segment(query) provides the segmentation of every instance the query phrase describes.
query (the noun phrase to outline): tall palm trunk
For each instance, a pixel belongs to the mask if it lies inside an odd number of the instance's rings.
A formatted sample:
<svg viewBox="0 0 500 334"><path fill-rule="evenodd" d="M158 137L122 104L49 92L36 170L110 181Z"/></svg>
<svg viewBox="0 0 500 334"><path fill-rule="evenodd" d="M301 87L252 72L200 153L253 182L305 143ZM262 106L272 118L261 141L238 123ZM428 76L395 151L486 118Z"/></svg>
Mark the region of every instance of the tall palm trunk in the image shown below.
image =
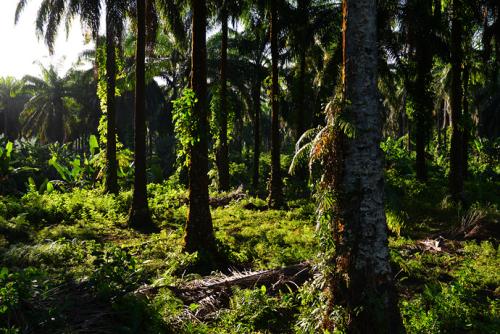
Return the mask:
<svg viewBox="0 0 500 334"><path fill-rule="evenodd" d="M417 74L415 91L416 117L416 177L421 181L427 180L427 173L425 151L427 145L429 128L431 127L432 99L429 93L429 83L431 82L432 54L430 49L427 44L430 36L432 12L432 4L431 0L419 1L416 8L418 20L415 22L417 26L415 28L417 32L415 37L416 41L416 50Z"/></svg>
<svg viewBox="0 0 500 334"><path fill-rule="evenodd" d="M306 65L306 53L303 47L300 52L300 58L299 63L300 68L299 71L299 84L298 97L297 120L297 131L296 140L298 141L306 129L306 121L305 116L306 118L305 105L305 87Z"/></svg>
<svg viewBox="0 0 500 334"><path fill-rule="evenodd" d="M134 159L135 174L134 175L134 187L132 205L129 220L129 224L135 228L145 230L151 230L153 226L148 206L147 195L146 156L146 121L145 98L145 45L146 41L145 24L145 12L146 14L145 4L146 0L137 0L137 33L136 56L136 84L135 88L134 141L135 146Z"/></svg>
<svg viewBox="0 0 500 334"><path fill-rule="evenodd" d="M453 0L453 12L451 32L451 74L452 78L451 89L451 113L452 133L450 151L450 162L449 185L449 189L452 196L456 201L460 200L463 189L463 142L462 119L462 102L463 98L462 83L462 72L463 52L461 44L463 33L462 25L459 19L459 0Z"/></svg>
<svg viewBox="0 0 500 334"><path fill-rule="evenodd" d="M277 37L278 31L278 23L277 16L278 14L276 0L271 0L270 31L272 66L272 76L271 99L272 108L271 123L271 167L270 190L268 202L270 208L278 208L284 206L284 200L282 190L282 183L280 167L280 147L279 124L279 95L278 70L278 59L279 55L278 48L278 41Z"/></svg>
<svg viewBox="0 0 500 334"><path fill-rule="evenodd" d="M306 125L305 98L305 92L306 70L306 56L307 36L306 32L308 28L308 12L309 0L299 0L298 5L299 13L301 13L300 32L300 39L301 47L299 53L299 82L297 110L297 135L296 139L298 141L306 129Z"/></svg>
<svg viewBox="0 0 500 334"><path fill-rule="evenodd" d="M106 74L107 88L106 95L107 119L106 168L105 191L111 193L116 194L118 193L117 170L118 167L116 155L116 129L115 98L116 76L116 51L114 21L113 17L112 6L108 0L106 8Z"/></svg>
<svg viewBox="0 0 500 334"><path fill-rule="evenodd" d="M255 74L256 78L252 90L252 94L254 114L254 134L254 144L253 167L253 176L252 185L254 193L257 194L259 187L259 176L260 154L260 146L261 142L260 133L260 127L261 99L261 87L260 78L258 74L259 72L257 68Z"/></svg>
<svg viewBox="0 0 500 334"><path fill-rule="evenodd" d="M336 176L332 180L337 198L332 235L335 242L335 263L330 282L330 297L332 305L343 305L348 313L348 333L400 333L404 331L397 304L397 297L390 265L386 222L384 208L383 156L379 146L382 135L382 117L378 108L377 79L377 47L376 0L344 0L343 6L344 24L344 70L344 98L348 102L345 112L355 130L354 138L343 138L341 146L343 154L338 157L333 167ZM332 154L339 154L338 150L334 149ZM342 168L336 171L340 162ZM330 169L324 173L333 173Z"/></svg>
<svg viewBox="0 0 500 334"><path fill-rule="evenodd" d="M192 12L192 52L191 75L191 86L198 100L194 107L193 114L197 123L197 135L199 140L191 147L189 170L189 210L185 238L185 249L189 252L199 251L205 255L216 253L215 239L209 205L208 182L208 140L207 136L208 130L207 93L207 68L206 37L206 6L204 0L191 0Z"/></svg>
<svg viewBox="0 0 500 334"><path fill-rule="evenodd" d="M462 178L465 180L468 176L468 163L469 143L471 128L471 117L469 113L468 88L469 78L469 67L466 65L463 70L463 100L462 104L463 110L463 144L462 150L463 154L462 161Z"/></svg>
<svg viewBox="0 0 500 334"><path fill-rule="evenodd" d="M229 190L230 184L229 166L228 147L228 140L227 136L228 122L227 97L227 75L226 71L227 67L228 28L228 17L227 10L224 5L221 16L222 30L221 56L220 71L220 116L219 143L216 154L217 154L217 161L219 184L218 183L219 190L224 191Z"/></svg>

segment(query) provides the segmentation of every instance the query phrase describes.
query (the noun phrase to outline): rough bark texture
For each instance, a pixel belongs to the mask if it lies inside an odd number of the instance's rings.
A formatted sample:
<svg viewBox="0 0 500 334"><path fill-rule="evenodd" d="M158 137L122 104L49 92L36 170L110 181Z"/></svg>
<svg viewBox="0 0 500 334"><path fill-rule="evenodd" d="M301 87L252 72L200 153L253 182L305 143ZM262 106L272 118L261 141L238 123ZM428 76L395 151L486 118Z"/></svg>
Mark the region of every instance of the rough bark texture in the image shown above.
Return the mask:
<svg viewBox="0 0 500 334"><path fill-rule="evenodd" d="M376 0L344 0L344 61L345 67L344 96L347 101L346 113L356 131L354 138L346 138L343 147L343 169L341 173L334 172L340 179L337 191L338 200L335 227L332 235L336 243L334 270L330 283L331 303L344 306L349 315L347 332L352 333L397 333L405 332L397 305L397 297L389 261L389 254L384 205L383 157L379 145L381 140L382 114L378 108L377 79L377 57Z"/></svg>
<svg viewBox="0 0 500 334"><path fill-rule="evenodd" d="M228 127L227 93L227 58L228 36L228 16L226 8L222 8L221 11L222 36L221 47L220 74L220 117L219 140L219 146L216 153L218 173L218 179L219 183L218 186L219 190L224 191L229 190L230 185L229 164L228 139L227 135Z"/></svg>
<svg viewBox="0 0 500 334"><path fill-rule="evenodd" d="M261 85L259 76L257 73L259 73L258 69L256 69L256 78L257 78L252 89L252 94L254 114L254 128L253 132L254 136L254 144L253 167L253 174L252 185L254 193L257 193L259 188L259 172L260 150L260 128L261 98Z"/></svg>
<svg viewBox="0 0 500 334"><path fill-rule="evenodd" d="M271 125L271 165L270 190L268 201L269 207L274 208L279 208L284 206L284 200L282 190L282 183L280 167L280 145L279 122L279 95L278 70L278 59L279 55L278 48L278 41L277 37L278 31L278 21L277 16L278 14L276 0L271 0L270 31L271 48L272 64L272 76L271 99L272 106Z"/></svg>
<svg viewBox="0 0 500 334"><path fill-rule="evenodd" d="M463 141L462 118L462 101L463 97L462 84L462 73L463 51L461 45L463 31L462 24L459 19L459 10L460 4L458 0L453 0L453 6L451 36L451 71L452 81L451 86L451 113L452 133L450 151L450 159L449 190L454 200L457 201L461 199L463 190L463 166L462 162L463 158Z"/></svg>
<svg viewBox="0 0 500 334"><path fill-rule="evenodd" d="M145 99L145 45L146 41L145 22L145 0L137 0L137 33L136 56L136 85L135 89L134 138L135 149L134 156L134 165L135 169L134 180L134 187L131 211L130 210L129 224L133 227L142 230L152 230L153 225L149 211L147 197L146 157L146 122Z"/></svg>
<svg viewBox="0 0 500 334"><path fill-rule="evenodd" d="M194 108L193 113L196 119L199 139L191 148L189 170L189 210L185 238L185 250L189 252L199 251L204 254L215 254L216 250L215 240L209 204L208 181L208 140L207 136L208 130L207 94L206 33L206 8L204 0L192 0L192 55L191 86L198 100Z"/></svg>
<svg viewBox="0 0 500 334"><path fill-rule="evenodd" d="M118 193L117 170L118 167L116 155L116 117L115 98L116 76L116 54L115 33L113 15L111 11L112 5L107 6L106 21L106 78L107 82L106 101L107 127L106 160L106 164L105 191L111 193L116 194Z"/></svg>

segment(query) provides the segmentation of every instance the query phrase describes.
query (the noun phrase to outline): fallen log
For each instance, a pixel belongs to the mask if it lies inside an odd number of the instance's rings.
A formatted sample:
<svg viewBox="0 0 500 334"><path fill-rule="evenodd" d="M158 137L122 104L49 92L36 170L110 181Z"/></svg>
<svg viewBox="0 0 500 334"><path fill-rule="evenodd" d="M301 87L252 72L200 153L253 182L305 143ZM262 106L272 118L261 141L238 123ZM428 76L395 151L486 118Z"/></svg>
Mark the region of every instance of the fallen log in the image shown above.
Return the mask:
<svg viewBox="0 0 500 334"><path fill-rule="evenodd" d="M282 268L267 270L256 272L248 272L244 273L236 272L229 276L219 277L210 277L194 281L184 286L177 287L168 285L143 286L135 291L135 295L151 296L157 294L159 289L166 288L172 291L176 297L183 301L184 305L198 304L195 316L199 317L203 317L219 309L228 307L230 298L235 287L242 289L251 289L264 286L270 294L274 294L285 289L294 291L308 280L312 278L315 270L310 263L307 261L301 263Z"/></svg>

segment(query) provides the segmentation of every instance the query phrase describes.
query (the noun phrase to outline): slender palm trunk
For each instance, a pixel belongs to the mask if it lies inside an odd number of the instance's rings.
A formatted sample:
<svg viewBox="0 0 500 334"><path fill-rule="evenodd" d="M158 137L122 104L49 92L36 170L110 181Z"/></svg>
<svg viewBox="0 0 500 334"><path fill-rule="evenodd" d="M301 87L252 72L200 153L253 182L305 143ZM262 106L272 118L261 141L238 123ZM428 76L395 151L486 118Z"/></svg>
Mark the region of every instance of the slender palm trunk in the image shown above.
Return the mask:
<svg viewBox="0 0 500 334"><path fill-rule="evenodd" d="M301 27L300 37L301 45L299 59L299 82L297 110L297 131L296 140L298 141L306 129L306 125L305 98L305 92L306 70L306 56L307 36L306 32L308 23L308 9L309 1L303 0L298 0L298 6L299 12L302 14L300 23Z"/></svg>
<svg viewBox="0 0 500 334"><path fill-rule="evenodd" d="M185 238L185 249L189 252L199 251L203 255L216 254L215 239L209 205L208 182L208 124L207 99L207 83L206 24L206 6L204 0L191 0L192 10L192 43L191 86L198 100L193 111L193 115L196 119L199 139L191 148L189 170L189 210Z"/></svg>
<svg viewBox="0 0 500 334"><path fill-rule="evenodd" d="M337 162L344 166L340 171L336 169L333 183L338 182L334 188L338 200L336 209L333 215L336 220L333 224L332 236L335 241L335 263L330 282L330 292L331 304L344 306L349 315L347 333L402 333L404 329L397 305L397 296L390 267L387 231L384 208L383 156L379 146L382 135L382 117L378 109L377 78L377 47L376 0L344 0L343 9L345 22L344 37L344 97L348 102L346 112L356 131L354 138L345 138L342 145L343 155Z"/></svg>
<svg viewBox="0 0 500 334"><path fill-rule="evenodd" d="M269 207L274 208L278 208L284 206L284 200L282 190L282 183L280 167L280 146L279 123L279 95L278 70L278 59L279 55L278 48L278 41L277 37L278 31L278 23L277 16L278 14L276 0L271 0L270 32L272 63L272 76L271 99L272 108L271 123L271 167L270 190L268 201Z"/></svg>
<svg viewBox="0 0 500 334"><path fill-rule="evenodd" d="M306 54L304 49L302 49L300 54L299 85L298 97L299 101L298 100L297 127L297 133L296 140L298 141L306 129L306 121L305 116L306 118L305 107L305 86L306 64Z"/></svg>
<svg viewBox="0 0 500 334"><path fill-rule="evenodd" d="M134 159L135 174L134 175L134 187L132 203L129 219L129 224L133 227L142 230L151 230L153 225L149 211L147 197L146 157L146 121L145 98L145 41L146 37L145 28L145 4L146 0L137 0L137 33L136 56L136 84L135 88L134 141L135 146Z"/></svg>
<svg viewBox="0 0 500 334"><path fill-rule="evenodd" d="M418 10L416 45L417 75L415 96L416 110L416 177L421 181L427 180L427 173L425 151L427 145L429 134L429 129L432 123L430 122L432 110L432 99L429 93L429 83L431 82L432 54L427 44L429 39L431 27L430 24L432 16L432 4L431 0L419 1Z"/></svg>
<svg viewBox="0 0 500 334"><path fill-rule="evenodd" d="M252 94L254 114L254 134L254 144L253 167L253 176L252 185L254 193L257 194L259 187L259 176L260 154L260 130L261 96L261 87L260 78L258 74L260 72L256 70L256 78L254 85L252 89Z"/></svg>
<svg viewBox="0 0 500 334"><path fill-rule="evenodd" d="M228 125L227 94L227 76L226 72L227 66L228 29L228 17L226 8L222 8L222 39L221 52L220 75L220 113L219 146L217 149L217 158L218 176L219 182L218 186L220 191L225 191L229 190L230 184L228 146L228 139L227 135Z"/></svg>
<svg viewBox="0 0 500 334"><path fill-rule="evenodd" d="M112 6L108 1L106 8L106 71L107 89L106 93L107 119L106 168L105 187L105 191L110 193L117 194L118 192L117 169L118 167L116 155L116 121L115 98L116 76L116 55L115 32L113 19Z"/></svg>
<svg viewBox="0 0 500 334"><path fill-rule="evenodd" d="M450 160L449 189L452 196L456 201L461 200L463 189L463 142L462 119L462 103L463 99L462 82L462 72L463 52L461 46L463 31L462 25L460 21L458 12L459 0L453 0L453 14L451 32L451 69L452 73L451 102L451 113L452 133L450 151Z"/></svg>
<svg viewBox="0 0 500 334"><path fill-rule="evenodd" d="M463 101L462 105L463 109L463 144L462 151L463 149L462 166L462 178L465 180L468 176L468 163L469 143L471 128L471 117L469 113L468 88L469 76L469 67L465 66L463 70Z"/></svg>

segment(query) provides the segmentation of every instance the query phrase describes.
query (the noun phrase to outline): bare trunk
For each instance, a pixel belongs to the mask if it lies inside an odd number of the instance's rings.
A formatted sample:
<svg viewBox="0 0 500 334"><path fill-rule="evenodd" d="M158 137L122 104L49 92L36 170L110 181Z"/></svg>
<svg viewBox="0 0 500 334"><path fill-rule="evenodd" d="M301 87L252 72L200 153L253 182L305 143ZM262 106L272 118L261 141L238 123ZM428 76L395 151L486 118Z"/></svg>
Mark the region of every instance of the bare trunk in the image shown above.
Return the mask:
<svg viewBox="0 0 500 334"><path fill-rule="evenodd" d="M462 178L465 180L468 176L468 151L469 141L471 129L471 125L472 121L469 112L468 93L469 71L469 67L466 65L463 70L463 130L462 165Z"/></svg>
<svg viewBox="0 0 500 334"><path fill-rule="evenodd" d="M107 89L106 93L107 121L106 166L105 191L111 193L116 194L118 193L117 170L118 167L116 155L116 126L115 103L116 69L116 50L114 24L111 10L112 6L108 1L107 5L106 22L106 71Z"/></svg>
<svg viewBox="0 0 500 334"><path fill-rule="evenodd" d="M335 241L335 262L330 282L330 304L344 306L348 314L348 333L400 333L404 331L397 304L397 297L390 265L384 202L383 156L379 146L382 135L382 117L378 109L377 76L377 36L376 13L377 9L375 0L344 0L344 72L344 98L349 102L346 106L346 113L357 132L353 138L345 138L343 146L343 156L339 161L343 167L341 171L334 172L337 185L334 189L338 197L338 205L334 217L332 236ZM330 322L330 327L336 326Z"/></svg>
<svg viewBox="0 0 500 334"><path fill-rule="evenodd" d="M217 154L217 158L218 176L219 182L218 186L220 191L228 191L230 186L228 141L227 135L228 125L227 94L227 76L226 72L227 66L228 29L228 17L226 8L222 8L222 36L220 74L220 116L219 143L216 154Z"/></svg>
<svg viewBox="0 0 500 334"><path fill-rule="evenodd" d="M208 128L207 96L206 31L206 8L204 0L191 0L192 13L192 41L191 86L198 100L194 107L193 114L197 123L197 134L200 138L191 148L189 170L189 210L185 238L185 250L189 252L200 252L200 256L204 257L216 254L216 246L209 204L208 181Z"/></svg>
<svg viewBox="0 0 500 334"><path fill-rule="evenodd" d="M271 166L270 191L268 201L269 207L274 208L279 208L284 206L284 200L282 190L282 183L280 165L280 146L279 123L279 100L278 65L278 59L279 55L278 48L278 41L277 37L278 31L278 14L276 0L271 0L270 32L272 63L272 76L271 99L272 108L271 123Z"/></svg>
<svg viewBox="0 0 500 334"><path fill-rule="evenodd" d="M132 203L129 219L129 224L133 227L140 230L153 230L153 225L149 211L147 197L146 157L146 121L145 98L145 42L146 36L145 29L145 4L146 0L137 0L137 34L136 57L136 74L134 128L135 132L134 141L135 146L134 163L135 170L134 179L134 187Z"/></svg>
<svg viewBox="0 0 500 334"><path fill-rule="evenodd" d="M430 23L432 15L432 4L430 0L420 1L418 8L418 12L416 44L417 71L416 88L415 95L416 109L416 175L418 180L423 181L427 180L427 173L425 152L425 148L427 144L429 134L428 133L432 123L430 122L432 109L432 99L430 95L428 86L431 81L432 55L427 43L430 35L431 28Z"/></svg>
<svg viewBox="0 0 500 334"><path fill-rule="evenodd" d="M462 28L462 24L459 19L458 8L458 0L453 0L453 14L451 32L451 59L452 71L451 112L452 134L450 152L450 162L449 185L449 189L452 196L456 201L461 200L463 189L463 170L462 166L463 157L462 102L463 96L461 75L462 71L463 52L461 46L462 37L463 33Z"/></svg>
<svg viewBox="0 0 500 334"><path fill-rule="evenodd" d="M301 12L300 33L300 41L301 45L299 55L299 82L297 110L297 133L296 140L298 141L307 128L305 105L306 105L305 100L306 63L307 39L307 33L309 21L308 14L310 2L309 0L298 0L298 7L300 14Z"/></svg>
<svg viewBox="0 0 500 334"><path fill-rule="evenodd" d="M254 85L252 93L254 113L254 145L253 168L253 180L252 184L254 193L257 194L259 187L259 176L260 154L260 140L261 142L260 133L260 129L261 97L261 87L260 78L256 69L256 81Z"/></svg>

